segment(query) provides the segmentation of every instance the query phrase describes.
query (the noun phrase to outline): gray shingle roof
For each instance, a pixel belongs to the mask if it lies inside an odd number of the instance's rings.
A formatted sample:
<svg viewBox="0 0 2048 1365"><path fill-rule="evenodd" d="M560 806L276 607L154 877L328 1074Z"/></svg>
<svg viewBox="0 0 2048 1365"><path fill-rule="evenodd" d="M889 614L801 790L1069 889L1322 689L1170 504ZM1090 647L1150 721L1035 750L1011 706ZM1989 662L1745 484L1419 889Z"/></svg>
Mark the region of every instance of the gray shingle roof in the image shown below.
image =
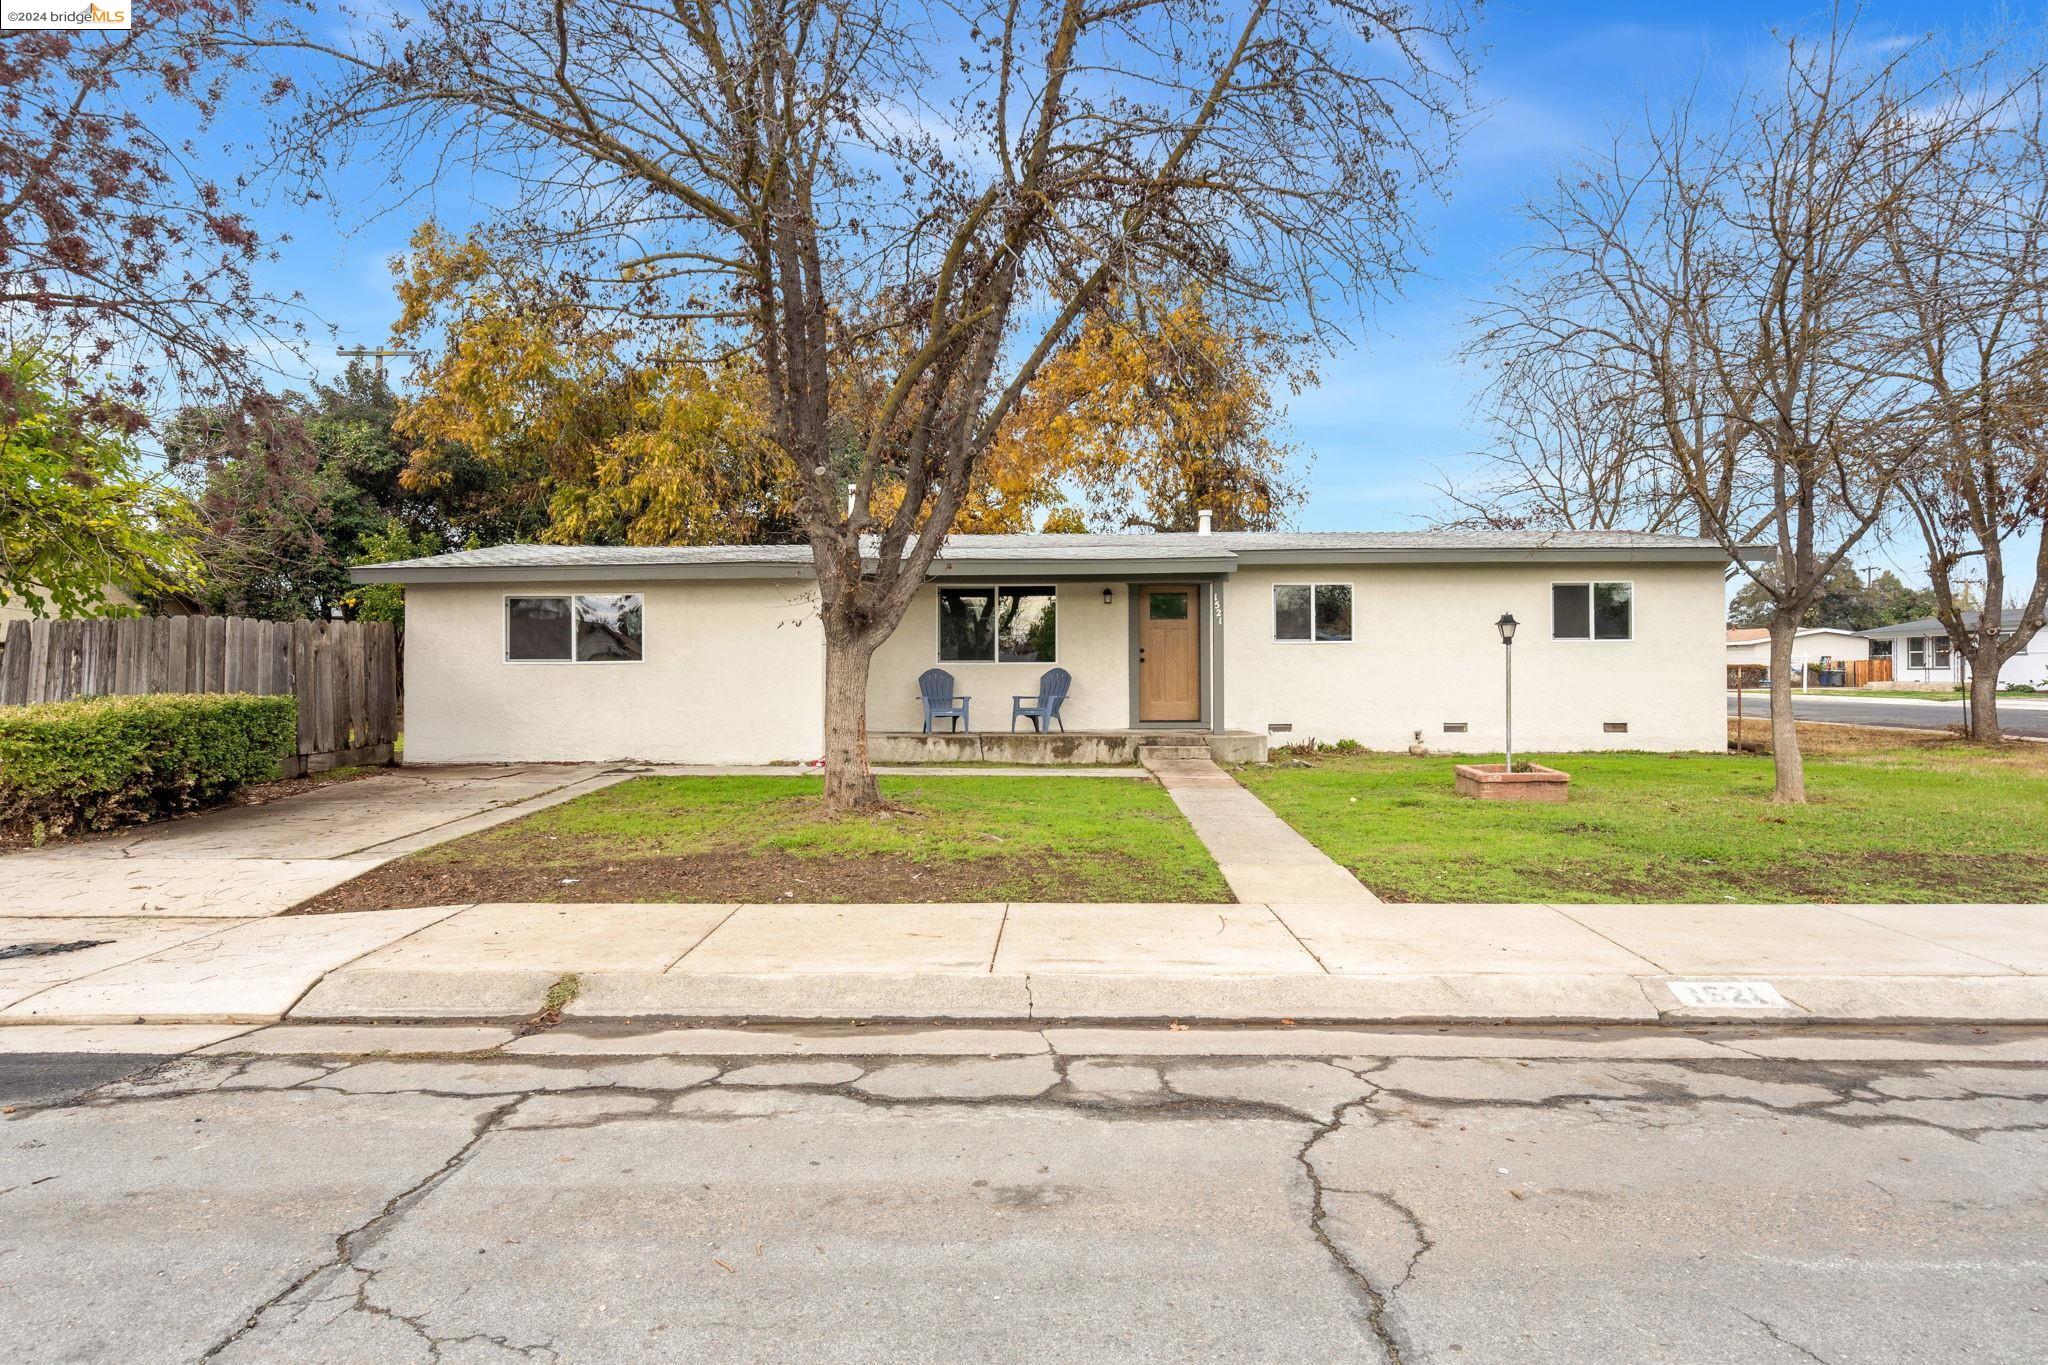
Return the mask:
<svg viewBox="0 0 2048 1365"><path fill-rule="evenodd" d="M1922 634L1946 634L1947 628L1937 618L1929 617L1869 629L1859 633L1867 637ZM2017 628L2024 614L2017 609L2002 611L1999 624L2001 630ZM1974 630L1978 627L1979 613L1967 610L1961 615L1966 630Z"/></svg>
<svg viewBox="0 0 2048 1365"><path fill-rule="evenodd" d="M951 536L940 554L941 562L1064 565L1173 561L1177 564L1206 564L1225 571L1240 563L1313 563L1317 558L1446 561L1499 558L1634 557L1699 559L1719 556L1718 543L1707 539L1628 531L1492 532L1482 531L1401 531L1389 532L1172 533L972 535ZM605 569L638 570L657 568L714 573L807 573L812 557L806 545L632 547L528 545L499 546L369 566L357 571L358 581L415 581L478 575L503 578L516 571L568 571L582 576Z"/></svg>

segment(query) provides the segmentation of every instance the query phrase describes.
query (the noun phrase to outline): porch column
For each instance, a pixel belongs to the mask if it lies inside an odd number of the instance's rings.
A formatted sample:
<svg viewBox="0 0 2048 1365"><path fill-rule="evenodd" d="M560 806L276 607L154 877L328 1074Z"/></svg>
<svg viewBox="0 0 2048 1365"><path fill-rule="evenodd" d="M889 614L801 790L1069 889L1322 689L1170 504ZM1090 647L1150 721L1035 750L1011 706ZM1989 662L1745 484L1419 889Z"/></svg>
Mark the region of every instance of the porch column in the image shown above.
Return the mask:
<svg viewBox="0 0 2048 1365"><path fill-rule="evenodd" d="M1205 670L1210 688L1209 711L1211 734L1221 734L1225 732L1224 705L1225 701L1224 646L1224 579L1219 577L1210 584L1211 604L1208 626L1211 645L1209 667Z"/></svg>

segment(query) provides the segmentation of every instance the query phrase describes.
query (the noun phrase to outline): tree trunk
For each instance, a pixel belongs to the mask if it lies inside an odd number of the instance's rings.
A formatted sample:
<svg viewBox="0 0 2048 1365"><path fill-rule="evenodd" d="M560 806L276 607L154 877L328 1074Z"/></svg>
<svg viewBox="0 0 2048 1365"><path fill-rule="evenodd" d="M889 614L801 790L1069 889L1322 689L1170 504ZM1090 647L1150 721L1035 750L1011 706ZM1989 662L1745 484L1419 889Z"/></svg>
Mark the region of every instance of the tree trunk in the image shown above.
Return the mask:
<svg viewBox="0 0 2048 1365"><path fill-rule="evenodd" d="M1800 752L1792 703L1792 670L1797 620L1774 617L1771 623L1770 678L1770 713L1775 782L1774 801L1804 804L1806 799L1802 756Z"/></svg>
<svg viewBox="0 0 2048 1365"><path fill-rule="evenodd" d="M852 634L837 637L828 629L826 641L824 704L824 802L828 814L847 815L873 811L883 806L877 784L869 765L866 718L867 691L873 651L878 643Z"/></svg>
<svg viewBox="0 0 2048 1365"><path fill-rule="evenodd" d="M1998 657L1999 639L1994 631L1988 639L1980 638L1973 641L1976 655L1970 662L1968 710L1969 714L1969 733L1980 743L1994 744L2002 742L1996 698L2000 665ZM1985 633L1980 628L1979 637Z"/></svg>

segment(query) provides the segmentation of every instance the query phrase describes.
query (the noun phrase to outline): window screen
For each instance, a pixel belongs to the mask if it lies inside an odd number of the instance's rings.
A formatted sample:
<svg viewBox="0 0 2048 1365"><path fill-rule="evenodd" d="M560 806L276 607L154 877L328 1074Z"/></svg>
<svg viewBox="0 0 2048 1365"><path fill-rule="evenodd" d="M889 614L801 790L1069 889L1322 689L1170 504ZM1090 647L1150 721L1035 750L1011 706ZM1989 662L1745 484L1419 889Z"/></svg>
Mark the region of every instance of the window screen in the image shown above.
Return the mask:
<svg viewBox="0 0 2048 1365"><path fill-rule="evenodd" d="M1587 584L1555 584L1553 588L1553 639L1588 639L1591 635L1590 601Z"/></svg>
<svg viewBox="0 0 2048 1365"><path fill-rule="evenodd" d="M993 614L994 606L994 590L989 588L961 589L941 588L938 593L939 613L939 658L943 661L986 660L993 658L994 640Z"/></svg>
<svg viewBox="0 0 2048 1365"><path fill-rule="evenodd" d="M566 661L572 657L572 637L571 632L572 598L564 597L514 597L507 599L508 621L506 658L515 661Z"/></svg>
<svg viewBox="0 0 2048 1365"><path fill-rule="evenodd" d="M1306 584L1281 584L1274 587L1275 639L1286 641L1306 641L1312 639L1311 606L1312 588Z"/></svg>

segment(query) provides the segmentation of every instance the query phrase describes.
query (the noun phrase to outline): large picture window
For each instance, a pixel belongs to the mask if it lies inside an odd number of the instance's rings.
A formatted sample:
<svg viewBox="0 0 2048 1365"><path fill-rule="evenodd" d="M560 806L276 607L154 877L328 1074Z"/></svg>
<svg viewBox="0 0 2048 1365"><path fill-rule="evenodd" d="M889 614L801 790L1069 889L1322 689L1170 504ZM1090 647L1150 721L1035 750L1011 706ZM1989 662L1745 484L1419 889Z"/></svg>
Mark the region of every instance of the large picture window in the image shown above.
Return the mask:
<svg viewBox="0 0 2048 1365"><path fill-rule="evenodd" d="M641 594L592 594L553 596L515 596L507 598L506 659L519 662L628 662L641 660L644 634L643 601Z"/></svg>
<svg viewBox="0 0 2048 1365"><path fill-rule="evenodd" d="M1351 584L1314 583L1310 584L1277 584L1274 588L1274 640L1284 642L1349 642L1352 638L1353 592Z"/></svg>
<svg viewBox="0 0 2048 1365"><path fill-rule="evenodd" d="M1053 663L1057 658L1057 592L1053 586L996 586L938 589L938 658L949 662Z"/></svg>
<svg viewBox="0 0 2048 1365"><path fill-rule="evenodd" d="M1560 640L1628 640L1632 638L1632 584L1627 582L1553 583L1553 638Z"/></svg>

